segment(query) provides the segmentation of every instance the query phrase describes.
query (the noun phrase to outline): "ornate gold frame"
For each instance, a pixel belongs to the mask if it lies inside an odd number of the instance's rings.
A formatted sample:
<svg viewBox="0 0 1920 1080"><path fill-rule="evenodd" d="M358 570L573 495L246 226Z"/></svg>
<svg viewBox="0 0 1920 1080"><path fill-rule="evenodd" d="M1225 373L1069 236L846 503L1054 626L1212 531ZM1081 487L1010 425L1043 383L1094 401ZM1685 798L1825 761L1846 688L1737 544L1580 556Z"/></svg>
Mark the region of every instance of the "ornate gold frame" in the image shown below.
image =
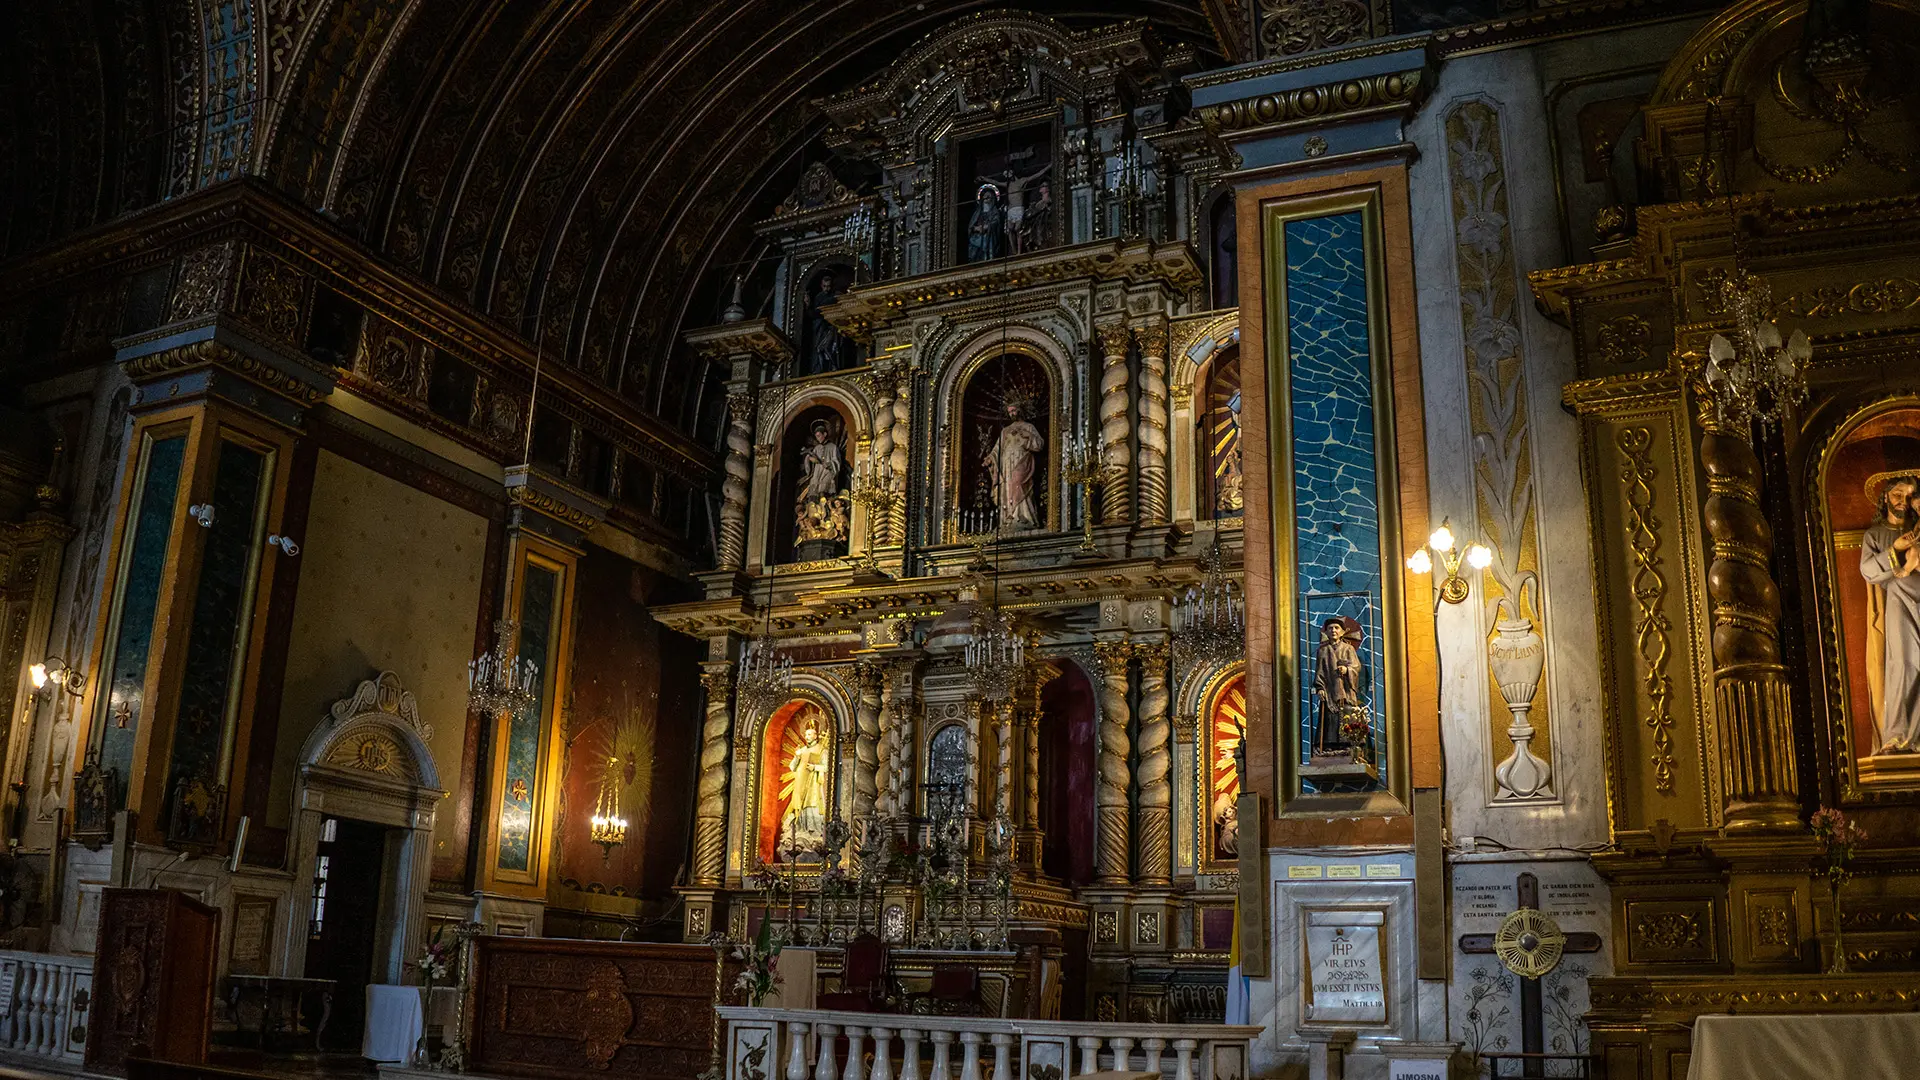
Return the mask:
<svg viewBox="0 0 1920 1080"><path fill-rule="evenodd" d="M1047 375L1049 390L1049 443L1044 452L1049 467L1047 477L1047 526L1044 532L1023 534L1028 536L1054 534L1061 532L1061 434L1064 426L1062 397L1064 393L1056 363L1058 359L1030 342L1011 338L978 344L973 353L961 362L951 381L945 404L946 435L942 441L946 449L946 464L942 474L942 503L935 527L941 543L954 543L951 513L957 507L964 433L957 417L970 381L986 363L1005 353L1023 355L1035 361Z"/></svg>
<svg viewBox="0 0 1920 1080"><path fill-rule="evenodd" d="M1295 674L1299 658L1293 640L1296 628L1294 502L1291 438L1292 432L1284 225L1290 221L1360 210L1366 247L1369 341L1374 411L1374 448L1379 492L1398 491L1396 429L1383 248L1382 189L1376 185L1262 203L1259 223L1264 275L1269 475L1272 507L1288 509L1270 511L1273 580L1276 584L1273 621L1275 724L1273 751L1279 766L1279 816L1326 816L1330 813L1402 813L1410 811L1410 767L1406 709L1406 658L1402 585L1397 553L1401 550L1398 498L1380 498L1382 671L1374 673L1387 731L1388 760L1382 790L1360 794L1304 793L1297 758L1301 722Z"/></svg>
<svg viewBox="0 0 1920 1080"><path fill-rule="evenodd" d="M1839 586L1842 565L1831 553L1838 534L1831 521L1828 476L1834 455L1845 445L1851 433L1870 420L1900 409L1920 409L1920 393L1909 391L1889 394L1854 404L1830 427L1807 459L1810 475L1806 476L1809 572L1815 591L1814 608L1820 685L1825 699L1829 737L1823 750L1828 757L1826 772L1836 778L1842 802L1920 801L1920 784L1900 782L1862 783L1859 765L1862 756L1854 744L1845 632Z"/></svg>
<svg viewBox="0 0 1920 1080"><path fill-rule="evenodd" d="M1244 660L1229 664L1213 673L1197 698L1199 710L1196 716L1193 811L1196 872L1200 874L1237 872L1238 860L1218 860L1213 855L1213 846L1210 842L1212 778L1215 734L1213 716L1222 695L1236 679L1244 680L1246 668Z"/></svg>
<svg viewBox="0 0 1920 1080"><path fill-rule="evenodd" d="M818 708L829 721L828 745L830 813L840 805L842 768L842 740L844 719L826 695L812 687L801 686L792 689L786 702L768 714L754 718L750 737L743 820L739 842L743 874L750 874L766 866L759 853L758 833L760 822L766 727L773 714L795 701L807 702ZM801 864L791 870L799 877L817 876L823 868L820 864Z"/></svg>

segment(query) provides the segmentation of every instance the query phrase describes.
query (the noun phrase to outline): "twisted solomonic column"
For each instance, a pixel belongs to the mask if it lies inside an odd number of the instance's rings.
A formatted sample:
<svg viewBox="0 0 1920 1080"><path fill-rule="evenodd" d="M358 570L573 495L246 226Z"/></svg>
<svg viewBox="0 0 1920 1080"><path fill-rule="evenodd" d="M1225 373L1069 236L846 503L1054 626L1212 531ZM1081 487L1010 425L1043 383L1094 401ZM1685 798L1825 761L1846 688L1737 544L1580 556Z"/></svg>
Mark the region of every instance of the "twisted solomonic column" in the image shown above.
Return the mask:
<svg viewBox="0 0 1920 1080"><path fill-rule="evenodd" d="M1137 777L1139 788L1139 885L1164 885L1171 883L1171 730L1168 670L1169 646L1163 642L1134 645L1133 654L1141 664L1140 716Z"/></svg>
<svg viewBox="0 0 1920 1080"><path fill-rule="evenodd" d="M891 411L890 437L892 441L890 453L895 499L889 511L889 535L894 542L904 544L906 533L908 480L910 469L910 433L912 374L910 370L896 369Z"/></svg>
<svg viewBox="0 0 1920 1080"><path fill-rule="evenodd" d="M1104 461L1108 474L1103 493L1101 521L1108 524L1131 522L1133 515L1133 500L1131 482L1132 452L1129 389L1128 351L1131 335L1125 324L1111 324L1097 328L1104 360L1099 382L1100 395L1098 404L1101 436L1105 447Z"/></svg>
<svg viewBox="0 0 1920 1080"><path fill-rule="evenodd" d="M996 820L1013 821L1013 796L1014 722L1015 705L1011 700L999 704L995 709L995 732L997 756L995 777L994 812Z"/></svg>
<svg viewBox="0 0 1920 1080"><path fill-rule="evenodd" d="M1129 744L1128 663L1132 648L1126 642L1101 642L1094 645L1095 661L1101 679L1100 690L1101 714L1099 728L1097 806L1098 818L1098 846L1095 863L1097 883L1105 885L1128 884L1130 856L1129 801Z"/></svg>
<svg viewBox="0 0 1920 1080"><path fill-rule="evenodd" d="M717 557L717 569L738 571L743 568L747 517L753 451L751 425L753 410L753 395L744 389L730 393L727 400L729 423L726 435L725 474L722 484Z"/></svg>
<svg viewBox="0 0 1920 1080"><path fill-rule="evenodd" d="M853 833L856 837L863 835L863 823L874 811L878 795L879 745L881 730L883 669L877 663L863 662L856 667L858 694L855 710L855 764L851 818Z"/></svg>
<svg viewBox="0 0 1920 1080"><path fill-rule="evenodd" d="M889 372L881 372L874 383L874 428L869 452L870 460L885 463L889 469L893 468L896 417L893 408L895 383ZM893 506L889 505L881 518L871 524L871 546L875 548L886 546L893 542L894 534L892 528ZM894 473L896 480L899 474L896 469Z"/></svg>
<svg viewBox="0 0 1920 1080"><path fill-rule="evenodd" d="M1168 330L1165 318L1159 318L1135 331L1141 354L1141 372L1139 406L1139 520L1145 524L1161 524L1170 520L1169 445L1169 402L1167 376L1168 356Z"/></svg>
<svg viewBox="0 0 1920 1080"><path fill-rule="evenodd" d="M693 881L695 885L716 886L723 883L725 867L727 783L731 757L730 746L731 713L729 707L730 673L725 665L707 670L701 677L707 697L700 755L700 769L697 781Z"/></svg>
<svg viewBox="0 0 1920 1080"><path fill-rule="evenodd" d="M1700 457L1709 493L1702 516L1712 542L1706 589L1713 602L1711 644L1715 667L1715 700L1721 731L1723 827L1728 830L1789 830L1799 828L1799 797L1794 755L1791 693L1778 642L1779 593L1770 571L1771 531L1759 504L1760 463L1748 440L1718 424L1708 395L1702 393Z"/></svg>

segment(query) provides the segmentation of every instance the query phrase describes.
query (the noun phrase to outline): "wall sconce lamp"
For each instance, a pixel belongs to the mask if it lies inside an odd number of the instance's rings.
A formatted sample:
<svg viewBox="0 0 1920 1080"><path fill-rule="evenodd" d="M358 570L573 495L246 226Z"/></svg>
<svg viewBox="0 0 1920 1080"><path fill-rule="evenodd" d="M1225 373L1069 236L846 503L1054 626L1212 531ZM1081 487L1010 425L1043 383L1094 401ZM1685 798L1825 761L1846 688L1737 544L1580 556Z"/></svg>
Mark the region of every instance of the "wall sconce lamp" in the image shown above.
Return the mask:
<svg viewBox="0 0 1920 1080"><path fill-rule="evenodd" d="M63 659L58 657L48 657L45 661L29 666L29 673L35 696L42 696L50 684L57 686L76 696L82 695L86 685L86 675L69 667Z"/></svg>
<svg viewBox="0 0 1920 1080"><path fill-rule="evenodd" d="M1439 589L1441 599L1448 603L1459 604L1469 596L1469 582L1459 572L1463 561L1474 570L1483 570L1492 563L1492 551L1479 542L1469 543L1463 550L1458 545L1446 519L1442 523L1431 535L1426 546L1418 549L1407 558L1406 565L1409 570L1422 574L1434 572L1436 555L1445 574Z"/></svg>

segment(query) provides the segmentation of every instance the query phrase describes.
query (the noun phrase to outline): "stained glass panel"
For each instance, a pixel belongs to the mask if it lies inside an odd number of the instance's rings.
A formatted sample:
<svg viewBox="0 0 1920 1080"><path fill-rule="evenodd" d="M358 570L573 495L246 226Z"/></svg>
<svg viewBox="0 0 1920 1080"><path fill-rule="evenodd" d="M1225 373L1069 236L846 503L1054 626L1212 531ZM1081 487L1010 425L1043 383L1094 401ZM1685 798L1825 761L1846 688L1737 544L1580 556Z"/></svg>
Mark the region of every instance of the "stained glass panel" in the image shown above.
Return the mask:
<svg viewBox="0 0 1920 1080"><path fill-rule="evenodd" d="M178 436L151 441L144 456L144 471L132 513L131 539L127 543L118 619L111 641L104 723L99 724L102 766L113 771L115 785L110 806L124 807L134 741L143 712L145 676L151 648L156 610L174 522L175 505L184 457L185 438Z"/></svg>

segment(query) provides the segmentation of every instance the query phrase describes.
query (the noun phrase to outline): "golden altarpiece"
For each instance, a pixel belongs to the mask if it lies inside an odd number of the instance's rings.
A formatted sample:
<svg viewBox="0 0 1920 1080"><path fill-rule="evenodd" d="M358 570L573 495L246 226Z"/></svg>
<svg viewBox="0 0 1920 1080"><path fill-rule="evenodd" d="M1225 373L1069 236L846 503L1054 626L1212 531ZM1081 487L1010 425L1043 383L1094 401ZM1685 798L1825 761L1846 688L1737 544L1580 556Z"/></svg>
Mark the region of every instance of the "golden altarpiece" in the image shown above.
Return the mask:
<svg viewBox="0 0 1920 1080"><path fill-rule="evenodd" d="M963 21L920 44L869 84L824 102L830 147L882 176L877 194L859 195L819 163L760 230L767 257L743 273L724 321L686 336L730 378L717 555L702 601L660 611L664 624L708 641L707 705L684 936L748 938L761 917L783 920L806 940L839 942L864 929L891 941L910 984L943 950L968 949L1014 1014L1057 1015L1064 974L1088 1015L1217 1019L1232 928L1237 747L1245 699L1239 656L1192 656L1170 635L1177 605L1214 559L1213 590L1237 576L1241 510L1236 309L1212 302L1202 251L1232 220L1217 176L1226 152L1193 121L1169 121L1178 79L1195 61L1136 22L1076 33L1030 15L996 14ZM983 619L1013 626L1026 658L1004 701L984 700L967 649ZM790 687L770 705L746 701L742 655L751 645L792 661ZM742 291L765 295L760 311L747 311ZM1061 971L1077 955L1091 970Z"/></svg>
<svg viewBox="0 0 1920 1080"><path fill-rule="evenodd" d="M1911 239L1920 228L1916 145L1897 82L1912 66L1920 8L1905 2L1873 4L1871 36L1806 25L1806 5L1750 2L1723 11L1671 58L1647 106L1638 162L1645 196L1638 209L1602 211L1600 261L1531 275L1541 309L1573 331L1582 378L1565 386L1564 403L1581 418L1606 676L1608 806L1616 848L1593 858L1612 885L1616 975L1592 983L1592 1037L1612 1076L1683 1076L1692 1017L1705 1012L1911 1009L1920 996L1912 911L1920 896L1910 875L1892 872L1913 859L1920 772L1904 678L1903 561L1885 539L1900 535L1920 448L1920 267ZM1771 318L1812 338L1809 397L1776 421L1748 424L1723 412L1705 373L1713 334L1732 335L1736 312L1725 282L1748 272L1771 287ZM1871 835L1836 912L1803 820L1819 806L1841 807Z"/></svg>

